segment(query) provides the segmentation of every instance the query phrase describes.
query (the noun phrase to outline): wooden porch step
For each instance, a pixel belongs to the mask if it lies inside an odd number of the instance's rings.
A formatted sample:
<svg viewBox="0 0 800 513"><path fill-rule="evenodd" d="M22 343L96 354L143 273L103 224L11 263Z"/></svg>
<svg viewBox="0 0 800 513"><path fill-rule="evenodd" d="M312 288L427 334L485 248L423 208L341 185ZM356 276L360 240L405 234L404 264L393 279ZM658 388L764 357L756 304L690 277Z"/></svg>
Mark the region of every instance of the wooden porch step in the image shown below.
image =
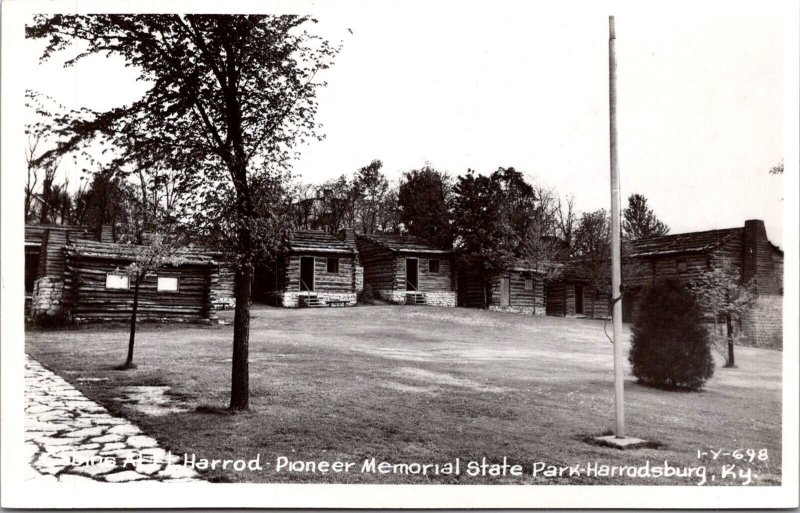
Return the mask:
<svg viewBox="0 0 800 513"><path fill-rule="evenodd" d="M407 292L405 298L406 299L405 303L408 305L423 305L427 304L426 297L424 293L418 292Z"/></svg>
<svg viewBox="0 0 800 513"><path fill-rule="evenodd" d="M312 296L300 296L299 301L299 306L305 308L318 308L328 306L315 295Z"/></svg>

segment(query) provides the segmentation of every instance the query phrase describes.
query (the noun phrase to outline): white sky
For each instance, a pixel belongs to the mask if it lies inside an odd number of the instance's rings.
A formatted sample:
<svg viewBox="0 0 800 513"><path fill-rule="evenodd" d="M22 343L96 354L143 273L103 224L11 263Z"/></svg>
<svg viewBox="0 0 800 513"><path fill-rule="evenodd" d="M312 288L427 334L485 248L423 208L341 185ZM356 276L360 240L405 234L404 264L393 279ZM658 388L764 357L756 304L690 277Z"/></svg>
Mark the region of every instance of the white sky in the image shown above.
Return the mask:
<svg viewBox="0 0 800 513"><path fill-rule="evenodd" d="M482 173L511 165L563 194L572 193L581 212L609 207L608 174L608 70L606 17L541 16L509 11L426 9L423 16L419 10L370 11L360 14L320 16L319 30L345 44L333 67L324 77L330 85L319 93L319 118L327 139L306 146L294 169L308 182L320 182L380 159L389 178L427 163L456 175L472 168ZM777 18L731 17L617 17L619 153L623 196L639 191L674 232L741 226L746 218L764 218L770 238L780 246L782 239L782 177L767 174L783 157L783 23ZM95 56L72 69L62 69L59 60L35 66L41 42L24 41L24 50L32 66L26 72L26 87L49 95L69 107L107 108L134 99L144 86L135 82L135 73L113 60Z"/></svg>

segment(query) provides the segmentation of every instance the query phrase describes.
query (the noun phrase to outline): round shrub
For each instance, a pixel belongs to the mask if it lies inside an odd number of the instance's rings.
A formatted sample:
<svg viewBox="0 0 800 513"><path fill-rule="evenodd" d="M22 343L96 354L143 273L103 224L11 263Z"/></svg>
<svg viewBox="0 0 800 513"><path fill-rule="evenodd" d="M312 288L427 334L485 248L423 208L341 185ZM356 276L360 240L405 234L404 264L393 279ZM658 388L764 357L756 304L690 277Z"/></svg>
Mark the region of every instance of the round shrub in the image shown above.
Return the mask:
<svg viewBox="0 0 800 513"><path fill-rule="evenodd" d="M713 375L714 367L707 330L703 324L701 310L694 297L680 281L669 279L655 282L644 290L641 296L640 307L632 328L632 341L629 357L633 373L642 384L666 388L690 390L699 389Z"/></svg>

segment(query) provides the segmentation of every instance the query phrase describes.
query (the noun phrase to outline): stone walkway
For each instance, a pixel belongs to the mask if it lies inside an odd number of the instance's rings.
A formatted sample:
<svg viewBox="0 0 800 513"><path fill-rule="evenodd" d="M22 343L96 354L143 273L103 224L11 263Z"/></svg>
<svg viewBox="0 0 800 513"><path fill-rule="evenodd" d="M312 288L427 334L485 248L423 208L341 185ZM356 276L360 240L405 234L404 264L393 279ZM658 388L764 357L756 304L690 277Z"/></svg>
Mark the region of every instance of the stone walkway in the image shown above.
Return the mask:
<svg viewBox="0 0 800 513"><path fill-rule="evenodd" d="M171 454L158 446L158 442L125 419L112 416L105 408L90 400L62 378L41 366L37 361L26 355L25 380L25 450L29 462L27 479L58 482L100 481L113 483L147 480L170 482L200 481L199 476L194 470L183 466L181 456Z"/></svg>

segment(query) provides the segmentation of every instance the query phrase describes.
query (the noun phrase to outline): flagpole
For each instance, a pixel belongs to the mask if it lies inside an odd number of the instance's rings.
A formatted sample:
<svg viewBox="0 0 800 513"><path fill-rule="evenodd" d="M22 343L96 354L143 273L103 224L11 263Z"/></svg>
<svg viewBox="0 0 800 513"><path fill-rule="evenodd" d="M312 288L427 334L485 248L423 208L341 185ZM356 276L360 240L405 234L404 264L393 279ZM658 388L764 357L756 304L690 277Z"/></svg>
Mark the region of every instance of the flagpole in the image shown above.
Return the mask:
<svg viewBox="0 0 800 513"><path fill-rule="evenodd" d="M615 52L615 21L614 16L609 16L609 99L610 121L610 167L611 201L612 259L612 301L614 372L615 404L615 438L625 438L624 404L623 355L622 348L622 314L621 291L621 254L620 193L617 142L616 109L617 105L616 90L616 76L617 66Z"/></svg>

